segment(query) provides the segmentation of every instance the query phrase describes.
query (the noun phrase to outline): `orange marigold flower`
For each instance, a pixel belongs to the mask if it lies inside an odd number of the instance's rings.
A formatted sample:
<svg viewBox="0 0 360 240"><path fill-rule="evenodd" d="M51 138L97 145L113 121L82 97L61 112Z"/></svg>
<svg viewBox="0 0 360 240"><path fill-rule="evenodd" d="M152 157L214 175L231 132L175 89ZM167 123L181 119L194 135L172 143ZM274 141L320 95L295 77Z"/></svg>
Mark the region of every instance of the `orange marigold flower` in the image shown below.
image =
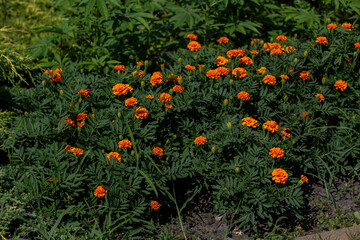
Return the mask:
<svg viewBox="0 0 360 240"><path fill-rule="evenodd" d="M284 52L283 48L273 48L272 50L271 48L270 54L276 55L280 55L284 53Z"/></svg>
<svg viewBox="0 0 360 240"><path fill-rule="evenodd" d="M256 38L257 39L254 39L250 42L255 45L256 44L260 42L260 39Z"/></svg>
<svg viewBox="0 0 360 240"><path fill-rule="evenodd" d="M318 93L315 95L315 98L319 97L319 102L321 102L325 100L324 96L322 94Z"/></svg>
<svg viewBox="0 0 360 240"><path fill-rule="evenodd" d="M156 147L154 146L152 151L153 151L154 154L159 156L163 156L164 154L164 152L162 148L158 147Z"/></svg>
<svg viewBox="0 0 360 240"><path fill-rule="evenodd" d="M266 121L263 125L264 128L272 132L273 134L276 130L277 133L279 127L276 121Z"/></svg>
<svg viewBox="0 0 360 240"><path fill-rule="evenodd" d="M122 84L120 83L113 86L112 90L114 95L125 95L130 92L131 93L133 92L133 88L128 84Z"/></svg>
<svg viewBox="0 0 360 240"><path fill-rule="evenodd" d="M192 71L196 70L196 67L195 66L187 65L185 67L186 70Z"/></svg>
<svg viewBox="0 0 360 240"><path fill-rule="evenodd" d="M172 100L172 98L170 94L164 92L160 94L159 102L161 102L165 104L167 102Z"/></svg>
<svg viewBox="0 0 360 240"><path fill-rule="evenodd" d="M252 54L250 55L256 55L260 53L256 50L252 50L250 53Z"/></svg>
<svg viewBox="0 0 360 240"><path fill-rule="evenodd" d="M360 42L357 42L354 44L355 48L360 48Z"/></svg>
<svg viewBox="0 0 360 240"><path fill-rule="evenodd" d="M266 67L262 67L259 69L257 69L257 72L261 74L261 73L266 72L267 68Z"/></svg>
<svg viewBox="0 0 360 240"><path fill-rule="evenodd" d="M197 51L201 49L201 44L196 41L191 41L187 46L189 50L193 51Z"/></svg>
<svg viewBox="0 0 360 240"><path fill-rule="evenodd" d="M74 121L72 119L68 118L67 117L64 121L66 126L70 127L73 126L74 126Z"/></svg>
<svg viewBox="0 0 360 240"><path fill-rule="evenodd" d="M114 70L119 71L125 71L125 69L126 69L124 65L115 65Z"/></svg>
<svg viewBox="0 0 360 240"><path fill-rule="evenodd" d="M198 37L194 34L189 34L185 37L191 40L197 40Z"/></svg>
<svg viewBox="0 0 360 240"><path fill-rule="evenodd" d="M170 109L174 106L171 104L165 104L165 106L164 104L165 108Z"/></svg>
<svg viewBox="0 0 360 240"><path fill-rule="evenodd" d="M286 52L289 53L294 52L296 50L295 47L291 46L287 46L285 49Z"/></svg>
<svg viewBox="0 0 360 240"><path fill-rule="evenodd" d="M77 122L78 127L81 128L84 126L85 122L83 121L79 122Z"/></svg>
<svg viewBox="0 0 360 240"><path fill-rule="evenodd" d="M246 56L241 58L240 57L240 61L239 59L240 64L248 65L251 64L249 65L253 64L253 62L251 58Z"/></svg>
<svg viewBox="0 0 360 240"><path fill-rule="evenodd" d="M307 112L303 112L300 116L304 118L305 119L310 119L311 115L311 114Z"/></svg>
<svg viewBox="0 0 360 240"><path fill-rule="evenodd" d="M162 83L163 79L163 77L161 73L162 72L154 72L151 77L150 82L153 85Z"/></svg>
<svg viewBox="0 0 360 240"><path fill-rule="evenodd" d="M144 78L143 77L145 76L143 71L140 70L139 73L136 69L133 73L132 71L132 74L131 74L134 78L137 73L138 77Z"/></svg>
<svg viewBox="0 0 360 240"><path fill-rule="evenodd" d="M280 168L279 168L272 170L272 180L276 182L274 183L278 183L285 184L288 178L288 175L286 171Z"/></svg>
<svg viewBox="0 0 360 240"><path fill-rule="evenodd" d="M229 42L229 39L226 37L222 37L218 39L218 42L221 43L225 43L225 44Z"/></svg>
<svg viewBox="0 0 360 240"><path fill-rule="evenodd" d="M238 98L244 101L246 100L250 100L250 94L244 91L242 91L238 93L237 96Z"/></svg>
<svg viewBox="0 0 360 240"><path fill-rule="evenodd" d="M195 138L194 143L198 145L202 145L207 142L207 139L205 137L201 136L197 137L196 136L196 140Z"/></svg>
<svg viewBox="0 0 360 240"><path fill-rule="evenodd" d="M140 107L138 107L135 111L135 117L138 118L145 119L148 117L148 113L149 114L147 109Z"/></svg>
<svg viewBox="0 0 360 240"><path fill-rule="evenodd" d="M201 69L205 67L205 65L203 64L198 64L198 67Z"/></svg>
<svg viewBox="0 0 360 240"><path fill-rule="evenodd" d="M326 37L321 36L317 38L316 41L317 42L321 44L326 43L328 43L328 41Z"/></svg>
<svg viewBox="0 0 360 240"><path fill-rule="evenodd" d="M88 98L90 93L91 93L91 92L85 89L80 89L77 93L84 96L86 97L84 98Z"/></svg>
<svg viewBox="0 0 360 240"><path fill-rule="evenodd" d="M280 35L276 37L277 40L282 41L286 41L287 39L287 37L283 35Z"/></svg>
<svg viewBox="0 0 360 240"><path fill-rule="evenodd" d="M125 100L125 106L133 106L137 104L138 104L138 100L136 98L132 97Z"/></svg>
<svg viewBox="0 0 360 240"><path fill-rule="evenodd" d="M83 150L80 148L73 147L69 145L68 144L65 148L65 151L67 148L67 150L75 155L81 155L83 154Z"/></svg>
<svg viewBox="0 0 360 240"><path fill-rule="evenodd" d="M350 32L352 28L353 28L351 23L344 23L340 26L346 28L347 28Z"/></svg>
<svg viewBox="0 0 360 240"><path fill-rule="evenodd" d="M81 121L86 119L88 116L88 114L84 113L79 113L77 116L77 121Z"/></svg>
<svg viewBox="0 0 360 240"><path fill-rule="evenodd" d="M150 206L156 211L159 209L160 205L157 201L151 201Z"/></svg>
<svg viewBox="0 0 360 240"><path fill-rule="evenodd" d="M101 185L97 187L94 192L94 195L99 198L104 197L107 192L108 192L108 190L102 187L104 186Z"/></svg>
<svg viewBox="0 0 360 240"><path fill-rule="evenodd" d="M247 76L247 71L243 68L238 67L238 68L233 69L232 71L232 75L234 75L236 77L243 78Z"/></svg>
<svg viewBox="0 0 360 240"><path fill-rule="evenodd" d="M118 147L121 148L131 148L132 144L131 141L127 140L129 139L125 139L118 142Z"/></svg>
<svg viewBox="0 0 360 240"><path fill-rule="evenodd" d="M63 71L62 72L62 68L58 68L54 70L45 70L47 71L43 72L49 76L50 79L51 77L51 82L60 82L62 79L61 75Z"/></svg>
<svg viewBox="0 0 360 240"><path fill-rule="evenodd" d="M230 69L225 67L219 67L215 69L220 75L228 75L230 73Z"/></svg>
<svg viewBox="0 0 360 240"><path fill-rule="evenodd" d="M150 100L154 98L154 95L148 95L147 94L146 99L148 99Z"/></svg>
<svg viewBox="0 0 360 240"><path fill-rule="evenodd" d="M336 89L341 89L339 90L343 91L347 88L347 84L346 82L342 80L338 80L334 85Z"/></svg>
<svg viewBox="0 0 360 240"><path fill-rule="evenodd" d="M173 92L175 92L182 93L182 89L183 90L181 86L180 85L176 85L172 88Z"/></svg>
<svg viewBox="0 0 360 240"><path fill-rule="evenodd" d="M107 154L108 162L110 165L110 157L112 157L112 158L117 160L117 161L121 162L121 157L119 153L115 152L111 152Z"/></svg>
<svg viewBox="0 0 360 240"><path fill-rule="evenodd" d="M335 29L337 26L337 24L333 23L329 23L331 24L328 24L327 28L330 30L331 29Z"/></svg>
<svg viewBox="0 0 360 240"><path fill-rule="evenodd" d="M233 49L228 51L227 51L226 55L229 57L234 57L232 56L236 57L243 56L247 53L246 52L244 49Z"/></svg>
<svg viewBox="0 0 360 240"><path fill-rule="evenodd" d="M288 128L283 128L281 132L281 134L285 137L291 138L289 137L291 137L290 133L285 132L290 129Z"/></svg>
<svg viewBox="0 0 360 240"><path fill-rule="evenodd" d="M250 117L245 117L247 118L243 118L242 121L242 125L248 125L246 126L251 127L255 128L259 126L258 121Z"/></svg>
<svg viewBox="0 0 360 240"><path fill-rule="evenodd" d="M310 76L310 72L305 71L301 71L303 72L300 72L300 78L302 78L304 80L308 79Z"/></svg>
<svg viewBox="0 0 360 240"><path fill-rule="evenodd" d="M309 181L309 180L305 175L301 175L300 177L302 182L308 183Z"/></svg>
<svg viewBox="0 0 360 240"><path fill-rule="evenodd" d="M215 64L218 66L222 65L226 65L228 63L228 59L222 56L218 56L215 61Z"/></svg>
<svg viewBox="0 0 360 240"><path fill-rule="evenodd" d="M265 83L269 85L275 85L276 81L276 77L272 75L266 75L266 77L265 75L263 79L264 83Z"/></svg>
<svg viewBox="0 0 360 240"><path fill-rule="evenodd" d="M282 49L282 48L281 44L276 42L274 43L268 43L270 42L266 43L263 45L263 49L264 49L268 52L273 49Z"/></svg>
<svg viewBox="0 0 360 240"><path fill-rule="evenodd" d="M283 74L279 76L281 77L280 78L284 80L288 80L289 78L289 76Z"/></svg>
<svg viewBox="0 0 360 240"><path fill-rule="evenodd" d="M136 65L139 66L139 67L145 65L141 62L136 62Z"/></svg>
<svg viewBox="0 0 360 240"><path fill-rule="evenodd" d="M274 147L270 149L269 155L274 158L280 158L284 156L284 151L279 148L276 148Z"/></svg>
<svg viewBox="0 0 360 240"><path fill-rule="evenodd" d="M206 74L207 77L214 79L216 79L220 77L220 73L215 69L216 70L209 70Z"/></svg>

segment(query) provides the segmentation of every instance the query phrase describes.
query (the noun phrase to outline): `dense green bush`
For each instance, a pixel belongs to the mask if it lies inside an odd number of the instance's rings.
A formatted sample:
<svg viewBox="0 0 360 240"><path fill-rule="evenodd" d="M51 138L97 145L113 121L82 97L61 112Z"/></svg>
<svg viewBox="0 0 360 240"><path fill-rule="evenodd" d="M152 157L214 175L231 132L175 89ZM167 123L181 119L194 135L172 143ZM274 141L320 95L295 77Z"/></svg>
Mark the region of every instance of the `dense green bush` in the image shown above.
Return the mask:
<svg viewBox="0 0 360 240"><path fill-rule="evenodd" d="M154 67L160 56L176 50L179 44L184 44L184 37L189 33L197 34L202 43L209 45L214 44L213 40L224 35L229 37L236 46L240 46L254 37L273 38L280 34L291 36L298 34L303 37L312 36L319 25L327 24L330 19L337 22L356 22L359 15L360 1L338 0L331 1L327 0L317 1L304 0L298 1L254 0L249 1L217 0L195 1L170 1L160 0L144 1L132 0L120 1L114 0L110 1L92 0L85 1L75 0L57 0L57 6L65 6L60 8L61 11L70 5L72 10L63 15L67 20L37 30L50 34L29 48L32 52L32 56L41 60L42 67L53 67L73 61L77 61L81 63L86 71L102 74L107 73L117 61L123 64L128 64L140 60L152 60Z"/></svg>
<svg viewBox="0 0 360 240"><path fill-rule="evenodd" d="M212 195L212 209L231 217L233 223L243 229L258 231L259 224L271 227L282 219L301 219L305 202L304 192L308 187L304 175L312 182L321 180L330 188L335 175L357 174L360 165L357 160L360 151L359 132L359 63L359 37L357 29L341 27L333 29L323 27L316 29L317 34L306 41L281 36L271 44L256 39L242 50L223 39L209 47L190 42L188 48L169 54L170 60L159 60L163 65L149 73L149 64L118 66L107 76L81 74L79 64L70 64L38 75L35 87L14 92L14 98L23 108L24 114L16 119L10 138L5 143L5 149L9 154L11 165L17 169L16 185L29 193L35 210L44 214L54 224L49 234L47 227L38 227L40 235L49 239L57 231L84 237L130 238L153 234L157 223L165 220L169 213L180 214L190 199L208 192ZM119 142L128 139L132 144L129 148L121 147ZM273 176L278 171L283 176ZM154 200L160 204L158 211ZM121 161L115 159L120 155Z"/></svg>

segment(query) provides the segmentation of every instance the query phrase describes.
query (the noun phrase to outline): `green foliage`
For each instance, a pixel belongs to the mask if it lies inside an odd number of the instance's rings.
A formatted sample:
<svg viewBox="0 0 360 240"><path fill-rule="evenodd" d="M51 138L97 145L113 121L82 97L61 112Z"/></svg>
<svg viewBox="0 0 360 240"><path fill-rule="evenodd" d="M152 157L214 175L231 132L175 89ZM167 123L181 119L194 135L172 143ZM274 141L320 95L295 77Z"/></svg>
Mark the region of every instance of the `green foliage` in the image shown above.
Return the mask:
<svg viewBox="0 0 360 240"><path fill-rule="evenodd" d="M4 147L9 154L11 166L18 171L13 181L27 193L36 211L44 213L38 223L45 222L46 216L52 220L52 225L39 225L37 234L49 239L72 228L71 235L101 238L132 238L153 234L156 225L172 213L181 219L181 213L195 195L211 192L213 210L224 213L240 228L258 232L259 223L274 228L283 220L303 218L304 192L308 185L299 179L302 174L308 176L311 182L320 180L330 189L335 175L345 175L353 173L360 152L359 131L359 100L359 50L353 45L360 40L356 28L351 31L340 26L332 31L323 26L316 29L316 34L306 41L293 38L283 41L275 40L278 47L277 52L265 48L275 43L254 42L243 48L253 64L241 64L240 57L230 57L226 66L231 72L212 79L208 73L217 67L215 61L218 56L227 56L228 50L239 47L214 42L211 46L204 46L197 52L181 49L168 55L169 59L156 60L166 66L136 66L129 63L123 71L110 70L107 76L86 74L81 71L83 64L69 63L62 66L61 81L57 82L44 73L37 75L34 88L14 90L14 100L27 112L16 119ZM271 173L280 167L289 174L282 183L276 183ZM120 84L128 84L134 89L124 94L113 94ZM284 156L274 158L268 153L274 146L284 150ZM279 128L271 132L264 128L266 121L276 121ZM240 78L231 73L236 67L246 68L247 74ZM249 127L244 122L244 117L252 117L258 121L259 126ZM103 197L96 198L95 190L99 185L108 190ZM339 79L347 82L347 88L341 91L333 86ZM132 148L119 148L118 142L125 139L131 140ZM270 86L264 80L266 75L275 76L277 82ZM237 97L242 90L250 94L250 100L242 100ZM139 107L146 108L149 117L136 115ZM151 210L150 203L155 200L161 204L158 211ZM200 136L206 137L207 143L197 145L195 139ZM121 162L107 155L114 151L121 155ZM132 96L139 102L133 106L125 103ZM162 79L154 83L155 71L161 71ZM315 40L321 36L326 37L329 43L319 43ZM164 155L156 154L154 147L163 148ZM164 102L164 93L171 94L171 100ZM81 95L80 89L89 90L89 96ZM196 70L186 70L185 65L195 66ZM264 74L257 72L262 66L267 68ZM321 93L326 100L320 102L317 93ZM308 78L302 79L304 71L311 73ZM175 84L182 89L181 93L174 89ZM81 119L81 113L87 113L85 120ZM280 79L285 73L290 79ZM290 138L283 133L285 127ZM89 8L99 7L93 3ZM145 76L138 75L141 69Z"/></svg>
<svg viewBox="0 0 360 240"><path fill-rule="evenodd" d="M237 1L221 0L191 1L175 1L155 0L149 1L127 0L121 3L116 0L109 1L91 0L86 1L74 0L58 0L56 5L66 4L63 8L65 21L40 28L36 32L48 34L29 48L32 53L32 57L40 59L41 66L52 68L60 64L65 65L73 61L81 62L85 70L100 74L107 74L116 63L129 64L141 60L151 60L153 68L161 55L165 55L176 50L179 43L183 44L185 36L189 33L197 34L202 43L212 46L214 42L210 40L224 36L229 37L238 47L252 38L261 36L267 39L282 33L291 36L299 34L304 37L311 36L319 25L330 23L329 21L353 23L357 21L360 7L360 1L339 0L333 1L297 1L293 2L268 0ZM71 6L72 11L66 10L66 6Z"/></svg>

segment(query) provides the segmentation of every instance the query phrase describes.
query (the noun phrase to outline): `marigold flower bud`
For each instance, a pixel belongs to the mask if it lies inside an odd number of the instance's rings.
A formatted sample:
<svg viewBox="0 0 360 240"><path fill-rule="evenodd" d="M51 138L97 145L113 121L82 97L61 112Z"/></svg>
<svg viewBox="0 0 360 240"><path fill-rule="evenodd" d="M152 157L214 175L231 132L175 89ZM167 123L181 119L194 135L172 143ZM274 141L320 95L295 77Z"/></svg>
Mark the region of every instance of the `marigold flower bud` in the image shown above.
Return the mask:
<svg viewBox="0 0 360 240"><path fill-rule="evenodd" d="M305 51L304 54L304 56L308 56L308 51Z"/></svg>
<svg viewBox="0 0 360 240"><path fill-rule="evenodd" d="M325 84L326 80L326 77L323 77L322 79L322 83Z"/></svg>
<svg viewBox="0 0 360 240"><path fill-rule="evenodd" d="M120 133L119 138L121 141L123 138L123 137Z"/></svg>
<svg viewBox="0 0 360 240"><path fill-rule="evenodd" d="M169 94L173 94L173 89L170 89L169 92Z"/></svg>
<svg viewBox="0 0 360 240"><path fill-rule="evenodd" d="M80 97L78 102L81 103L82 101L82 99ZM61 92L60 91L60 93L61 93Z"/></svg>
<svg viewBox="0 0 360 240"><path fill-rule="evenodd" d="M216 151L216 147L214 146L212 146L211 151L214 152Z"/></svg>
<svg viewBox="0 0 360 240"><path fill-rule="evenodd" d="M175 133L173 136L174 141L177 137L177 135Z"/></svg>
<svg viewBox="0 0 360 240"><path fill-rule="evenodd" d="M180 79L177 79L178 83L181 85L183 83L183 79L182 78L178 78Z"/></svg>
<svg viewBox="0 0 360 240"><path fill-rule="evenodd" d="M224 103L225 106L228 105L228 99L226 99L225 98Z"/></svg>
<svg viewBox="0 0 360 240"><path fill-rule="evenodd" d="M178 61L180 64L182 62L182 58L179 58Z"/></svg>
<svg viewBox="0 0 360 240"><path fill-rule="evenodd" d="M121 112L118 112L117 115L120 119L121 116Z"/></svg>
<svg viewBox="0 0 360 240"><path fill-rule="evenodd" d="M135 151L133 149L131 152L131 155L135 155Z"/></svg>
<svg viewBox="0 0 360 240"><path fill-rule="evenodd" d="M149 63L148 59L147 61L146 59L144 62L145 67L148 67Z"/></svg>
<svg viewBox="0 0 360 240"><path fill-rule="evenodd" d="M235 167L235 172L238 173L240 172L240 168L239 167Z"/></svg>
<svg viewBox="0 0 360 240"><path fill-rule="evenodd" d="M46 81L44 79L42 82L43 87L46 83Z"/></svg>
<svg viewBox="0 0 360 240"><path fill-rule="evenodd" d="M229 82L230 85L233 85L233 81L234 83L233 79L230 79Z"/></svg>
<svg viewBox="0 0 360 240"><path fill-rule="evenodd" d="M63 95L64 93L64 92L61 88L60 90L60 95Z"/></svg>
<svg viewBox="0 0 360 240"><path fill-rule="evenodd" d="M288 101L288 95L285 95L284 98L285 101Z"/></svg>
<svg viewBox="0 0 360 240"><path fill-rule="evenodd" d="M194 59L196 60L197 59L197 55L194 55Z"/></svg>
<svg viewBox="0 0 360 240"><path fill-rule="evenodd" d="M28 116L28 112L25 111L24 114L26 116Z"/></svg>
<svg viewBox="0 0 360 240"><path fill-rule="evenodd" d="M232 126L231 122L227 122L227 128L230 129L232 128Z"/></svg>
<svg viewBox="0 0 360 240"><path fill-rule="evenodd" d="M298 58L294 58L294 62L297 62L298 60Z"/></svg>
<svg viewBox="0 0 360 240"><path fill-rule="evenodd" d="M141 81L141 87L144 88L145 86L145 82L143 81Z"/></svg>

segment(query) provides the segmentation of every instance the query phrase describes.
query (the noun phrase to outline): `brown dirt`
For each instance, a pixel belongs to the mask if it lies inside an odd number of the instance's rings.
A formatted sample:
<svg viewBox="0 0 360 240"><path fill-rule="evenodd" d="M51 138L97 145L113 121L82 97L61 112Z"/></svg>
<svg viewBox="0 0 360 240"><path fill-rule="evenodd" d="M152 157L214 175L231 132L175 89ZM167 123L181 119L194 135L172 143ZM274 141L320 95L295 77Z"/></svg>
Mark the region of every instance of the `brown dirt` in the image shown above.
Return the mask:
<svg viewBox="0 0 360 240"><path fill-rule="evenodd" d="M344 228L352 226L352 222L340 222L343 229L336 231L331 229L327 229L325 223L320 221L329 218L337 218L341 209L341 215L352 213L356 211L360 211L360 183L342 179L335 179L335 184L327 192L325 186L321 182L313 183L307 197L308 201L308 210L309 216L307 216L306 221L299 222L296 232L287 232L286 234L289 239L291 235L296 236L302 235L303 237L293 238L299 240L326 239L360 239L360 231L360 227ZM246 234L245 232L235 226L229 226L229 221L221 214L211 213L210 208L211 198L208 196L205 198L193 200L190 205L187 212L182 213L184 230L188 239L205 239L209 240L222 239L232 239L236 240L251 239L255 239ZM178 219L176 222L162 226L163 232L166 232L178 239L184 239L184 234L181 229ZM319 219L319 212L323 212L323 219ZM356 235L359 238L351 238ZM333 226L334 229L338 226Z"/></svg>

